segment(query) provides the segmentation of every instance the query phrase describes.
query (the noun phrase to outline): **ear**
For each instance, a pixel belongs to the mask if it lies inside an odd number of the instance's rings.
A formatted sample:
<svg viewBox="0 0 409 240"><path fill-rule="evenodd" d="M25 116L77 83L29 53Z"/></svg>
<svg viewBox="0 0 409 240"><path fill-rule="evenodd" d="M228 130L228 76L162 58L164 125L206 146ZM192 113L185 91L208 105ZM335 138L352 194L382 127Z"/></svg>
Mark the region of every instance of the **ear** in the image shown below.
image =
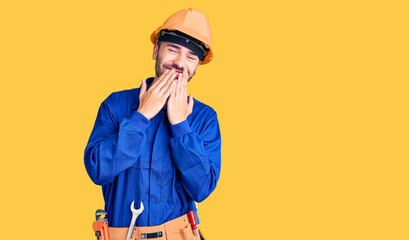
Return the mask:
<svg viewBox="0 0 409 240"><path fill-rule="evenodd" d="M152 58L154 60L156 60L158 52L158 44L156 43L153 49L153 53Z"/></svg>

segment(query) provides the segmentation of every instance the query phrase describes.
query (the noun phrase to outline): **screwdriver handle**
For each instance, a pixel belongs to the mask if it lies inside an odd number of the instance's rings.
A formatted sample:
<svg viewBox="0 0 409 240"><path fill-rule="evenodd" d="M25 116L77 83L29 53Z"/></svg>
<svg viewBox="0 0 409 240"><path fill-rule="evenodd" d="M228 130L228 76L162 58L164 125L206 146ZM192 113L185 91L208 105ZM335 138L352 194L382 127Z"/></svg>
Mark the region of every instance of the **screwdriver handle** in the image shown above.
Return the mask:
<svg viewBox="0 0 409 240"><path fill-rule="evenodd" d="M188 213L190 222L193 230L194 231L194 235L198 235L199 234L198 232L197 223L195 215L195 212L192 210L191 209Z"/></svg>

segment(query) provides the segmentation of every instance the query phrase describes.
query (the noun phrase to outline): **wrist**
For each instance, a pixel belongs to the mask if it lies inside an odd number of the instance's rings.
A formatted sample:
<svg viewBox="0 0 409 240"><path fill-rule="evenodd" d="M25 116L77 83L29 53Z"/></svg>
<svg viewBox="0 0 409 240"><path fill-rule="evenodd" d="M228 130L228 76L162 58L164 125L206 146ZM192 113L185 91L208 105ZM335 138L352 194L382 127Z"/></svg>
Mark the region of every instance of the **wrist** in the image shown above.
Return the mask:
<svg viewBox="0 0 409 240"><path fill-rule="evenodd" d="M179 119L171 119L173 120L170 119L169 121L171 125L175 125L180 123L186 120L187 119L183 119L181 118Z"/></svg>
<svg viewBox="0 0 409 240"><path fill-rule="evenodd" d="M137 111L136 111L130 116L129 120L133 123L137 125L141 131L147 130L146 129L149 125L150 124L150 120L145 117L144 115Z"/></svg>
<svg viewBox="0 0 409 240"><path fill-rule="evenodd" d="M170 127L171 133L173 137L182 137L187 134L191 132L193 132L192 131L189 124L187 120L186 120L174 125L171 125Z"/></svg>
<svg viewBox="0 0 409 240"><path fill-rule="evenodd" d="M140 113L147 118L149 121L152 117L151 116L141 109L139 109L136 111Z"/></svg>

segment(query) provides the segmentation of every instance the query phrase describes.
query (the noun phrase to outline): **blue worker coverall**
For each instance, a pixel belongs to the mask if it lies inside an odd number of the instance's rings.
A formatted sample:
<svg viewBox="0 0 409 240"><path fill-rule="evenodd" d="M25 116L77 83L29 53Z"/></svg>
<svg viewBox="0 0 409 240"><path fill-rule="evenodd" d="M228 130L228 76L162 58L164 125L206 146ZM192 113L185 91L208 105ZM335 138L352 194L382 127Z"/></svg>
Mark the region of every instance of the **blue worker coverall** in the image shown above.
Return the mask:
<svg viewBox="0 0 409 240"><path fill-rule="evenodd" d="M207 198L215 188L219 178L221 163L221 140L219 126L216 113L212 108L194 99L193 112L188 116L186 121L174 125L170 125L165 108L150 120L138 112L140 88L112 93L102 104L99 109L95 124L85 150L84 159L86 170L94 183L102 186L103 195L108 216L109 225L115 227L129 227L132 215L129 205L135 200L135 208L139 208L142 201L145 209L137 219L136 226L150 226L159 225L185 214L190 210L194 210L194 201L200 202ZM151 84L154 78L149 78L147 84Z"/></svg>

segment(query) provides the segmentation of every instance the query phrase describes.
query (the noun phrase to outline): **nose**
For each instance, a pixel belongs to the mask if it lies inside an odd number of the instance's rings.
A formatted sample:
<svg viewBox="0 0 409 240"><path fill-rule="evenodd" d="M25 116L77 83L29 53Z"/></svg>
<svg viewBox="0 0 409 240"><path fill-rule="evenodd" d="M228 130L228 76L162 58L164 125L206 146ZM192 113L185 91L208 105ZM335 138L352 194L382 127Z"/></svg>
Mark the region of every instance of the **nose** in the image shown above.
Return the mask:
<svg viewBox="0 0 409 240"><path fill-rule="evenodd" d="M183 69L185 60L183 55L181 54L178 55L174 58L173 63L176 67L177 65L177 69Z"/></svg>

